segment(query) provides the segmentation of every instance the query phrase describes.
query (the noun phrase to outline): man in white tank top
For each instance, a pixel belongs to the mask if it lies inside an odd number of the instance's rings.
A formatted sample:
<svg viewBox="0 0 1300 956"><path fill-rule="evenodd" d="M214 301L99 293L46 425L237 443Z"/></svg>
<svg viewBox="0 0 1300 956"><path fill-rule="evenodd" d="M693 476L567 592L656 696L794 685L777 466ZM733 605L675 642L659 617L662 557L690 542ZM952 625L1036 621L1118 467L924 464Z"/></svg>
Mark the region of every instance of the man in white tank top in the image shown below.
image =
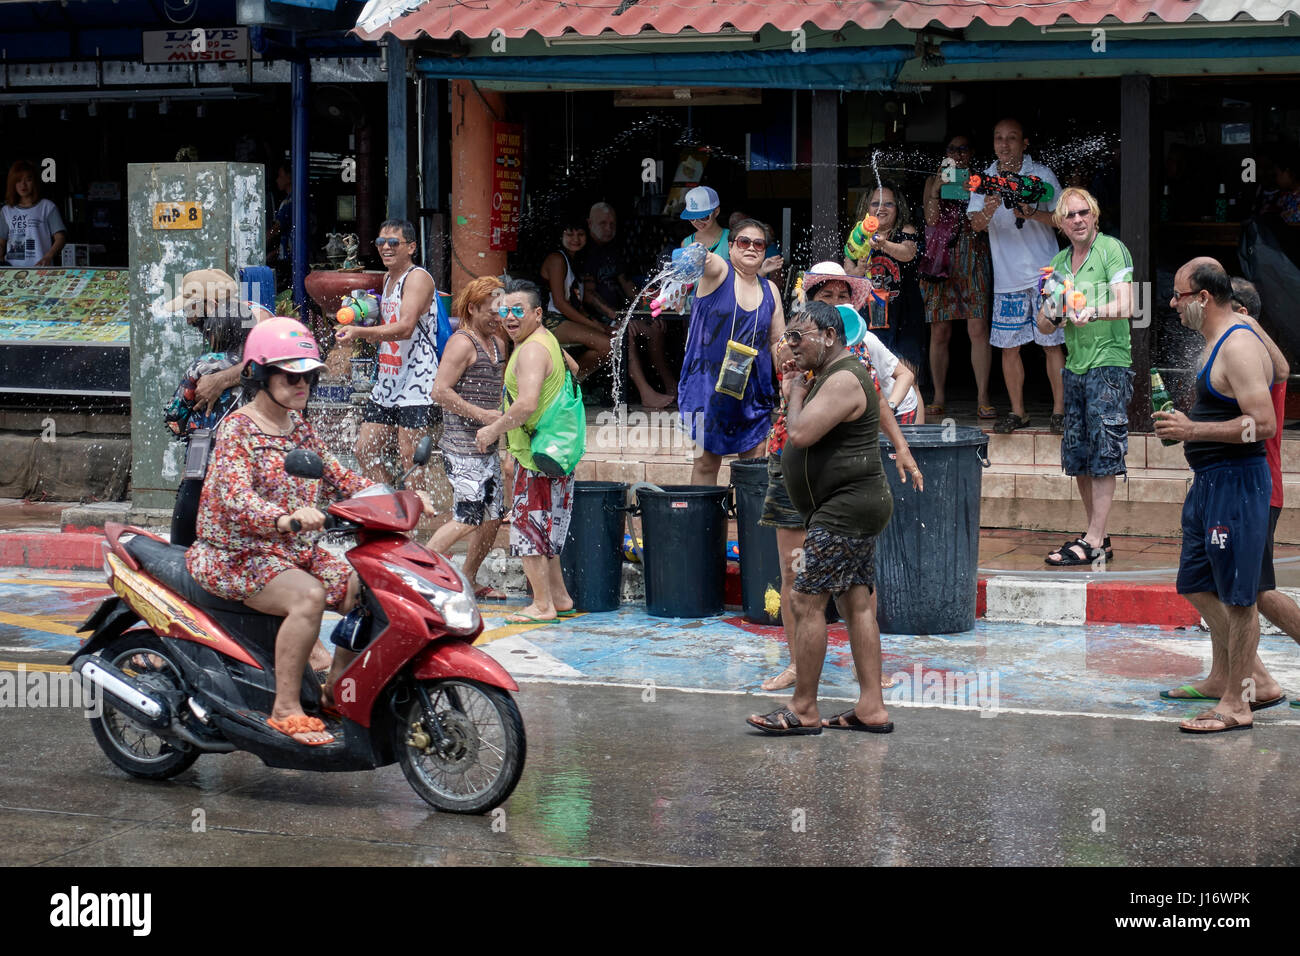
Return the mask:
<svg viewBox="0 0 1300 956"><path fill-rule="evenodd" d="M434 341L436 333L435 285L431 275L412 261L416 251L416 230L411 222L393 219L382 222L376 244L387 271L381 301L382 324L373 327L343 326L336 330L336 341L343 343L354 337L377 344L377 380L363 412L363 421L355 451L362 472L373 481L390 483L397 477L385 474L383 459L395 435L398 442L402 473L411 468L415 446L430 425L437 425L431 390L438 369Z"/></svg>

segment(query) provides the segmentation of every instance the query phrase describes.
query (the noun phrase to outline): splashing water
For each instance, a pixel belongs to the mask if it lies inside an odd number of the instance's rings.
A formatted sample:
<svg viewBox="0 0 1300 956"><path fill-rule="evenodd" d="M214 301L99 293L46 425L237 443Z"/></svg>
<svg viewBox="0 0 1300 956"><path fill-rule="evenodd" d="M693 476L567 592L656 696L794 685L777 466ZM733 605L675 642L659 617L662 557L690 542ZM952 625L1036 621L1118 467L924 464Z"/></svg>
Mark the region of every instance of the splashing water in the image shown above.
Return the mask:
<svg viewBox="0 0 1300 956"><path fill-rule="evenodd" d="M610 359L611 363L614 407L618 408L622 403L622 351L627 328L639 303L658 285L659 291L655 298L650 300L652 316L657 316L661 308L684 296L687 287L702 278L707 251L703 245L697 242L685 248L674 250L672 262L649 280L633 299L619 321L611 343ZM635 341L627 346L635 349Z"/></svg>

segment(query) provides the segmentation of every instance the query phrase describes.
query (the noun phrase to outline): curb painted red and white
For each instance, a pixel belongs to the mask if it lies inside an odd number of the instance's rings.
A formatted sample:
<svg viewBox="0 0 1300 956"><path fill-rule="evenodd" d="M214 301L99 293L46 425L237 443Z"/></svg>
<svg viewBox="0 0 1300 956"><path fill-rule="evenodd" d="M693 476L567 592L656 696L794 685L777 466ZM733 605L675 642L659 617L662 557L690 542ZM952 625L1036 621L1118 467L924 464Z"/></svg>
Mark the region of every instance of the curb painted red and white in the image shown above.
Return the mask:
<svg viewBox="0 0 1300 956"><path fill-rule="evenodd" d="M1173 584L1090 580L1068 581L1023 577L1011 573L979 579L977 597L977 619L1050 625L1129 624L1172 626L1198 626L1201 617L1185 599L1177 594ZM102 566L101 549L102 533L78 530L61 532L0 532L0 566L66 570L99 570ZM725 599L729 605L741 605L740 578L735 562L729 562Z"/></svg>

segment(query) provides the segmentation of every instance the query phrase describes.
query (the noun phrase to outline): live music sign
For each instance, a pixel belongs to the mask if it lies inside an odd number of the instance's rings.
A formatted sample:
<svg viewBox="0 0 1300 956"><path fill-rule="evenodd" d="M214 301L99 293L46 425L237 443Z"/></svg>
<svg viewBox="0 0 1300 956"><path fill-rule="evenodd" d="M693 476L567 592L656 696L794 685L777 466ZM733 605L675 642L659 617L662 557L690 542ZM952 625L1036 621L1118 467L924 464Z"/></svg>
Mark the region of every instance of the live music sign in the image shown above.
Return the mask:
<svg viewBox="0 0 1300 956"><path fill-rule="evenodd" d="M143 62L148 64L206 62L243 62L249 57L249 40L247 27L225 28L198 28L143 32Z"/></svg>

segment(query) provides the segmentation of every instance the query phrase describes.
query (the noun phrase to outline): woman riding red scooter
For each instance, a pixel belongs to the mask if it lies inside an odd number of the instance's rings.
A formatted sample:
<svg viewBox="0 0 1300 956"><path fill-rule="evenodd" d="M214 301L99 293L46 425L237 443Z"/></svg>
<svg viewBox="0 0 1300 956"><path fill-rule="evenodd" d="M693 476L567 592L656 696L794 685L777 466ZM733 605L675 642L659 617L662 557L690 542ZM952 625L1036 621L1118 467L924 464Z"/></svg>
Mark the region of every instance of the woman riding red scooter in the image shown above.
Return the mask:
<svg viewBox="0 0 1300 956"><path fill-rule="evenodd" d="M306 745L328 744L334 739L320 719L305 714L300 697L303 671L327 607L345 614L356 604L360 580L349 564L296 532L320 530L324 525L321 481L293 477L284 471L284 456L296 447L315 451L324 462L324 480L342 497L352 497L373 482L343 467L301 414L322 363L316 340L303 324L291 318L279 317L259 323L249 334L244 353L243 384L255 392L253 400L228 416L222 425L200 500L196 541L185 558L188 571L207 591L243 603L260 612L285 617L275 640L276 695L268 725ZM357 655L338 647L326 686L326 703L335 680Z"/></svg>

